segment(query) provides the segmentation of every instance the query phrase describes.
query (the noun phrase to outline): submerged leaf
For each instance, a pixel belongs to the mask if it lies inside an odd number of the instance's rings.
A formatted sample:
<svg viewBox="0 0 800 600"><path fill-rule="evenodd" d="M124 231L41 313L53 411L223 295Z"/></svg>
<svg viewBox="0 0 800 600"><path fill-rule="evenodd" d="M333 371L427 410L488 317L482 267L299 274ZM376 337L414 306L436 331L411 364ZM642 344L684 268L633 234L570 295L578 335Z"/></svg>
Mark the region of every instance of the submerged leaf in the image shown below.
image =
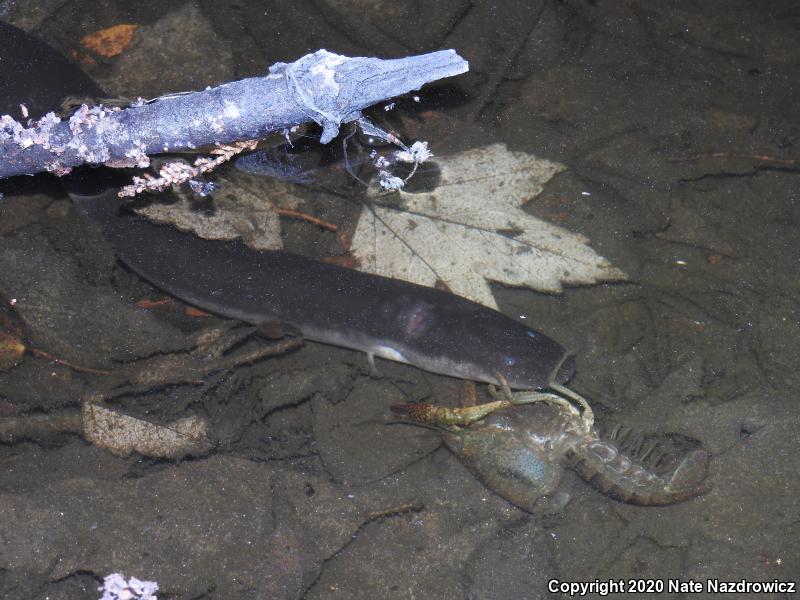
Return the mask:
<svg viewBox="0 0 800 600"><path fill-rule="evenodd" d="M83 47L105 58L111 58L120 54L129 46L133 38L134 33L139 26L136 24L120 24L108 28L99 30L92 33L88 34L81 38L80 42Z"/></svg>
<svg viewBox="0 0 800 600"><path fill-rule="evenodd" d="M166 425L159 425L109 409L89 401L85 401L82 410L84 433L85 438L93 444L109 450L114 454L123 456L134 453L157 458L180 458L190 454L195 455L207 452L212 447L207 420L197 416L191 416L180 419Z"/></svg>
<svg viewBox="0 0 800 600"><path fill-rule="evenodd" d="M240 238L249 246L258 250L275 250L282 249L281 228L279 216L276 208L270 201L243 187L236 186L231 182L226 181L221 190L215 193L213 203L209 202L200 206L185 194L178 193L183 197L183 201L172 204L153 203L136 211L157 222L172 224L180 230L192 232L202 238L214 240L229 240Z"/></svg>
<svg viewBox="0 0 800 600"><path fill-rule="evenodd" d="M398 192L400 204L364 207L350 248L365 271L431 286L440 281L456 293L488 306L497 307L488 281L560 293L564 284L574 285L626 279L626 275L592 250L587 238L536 218L524 211L522 206L542 191L543 184L563 169L563 165L520 152L510 152L501 144L494 144L436 160L441 172L440 185L431 193Z"/></svg>

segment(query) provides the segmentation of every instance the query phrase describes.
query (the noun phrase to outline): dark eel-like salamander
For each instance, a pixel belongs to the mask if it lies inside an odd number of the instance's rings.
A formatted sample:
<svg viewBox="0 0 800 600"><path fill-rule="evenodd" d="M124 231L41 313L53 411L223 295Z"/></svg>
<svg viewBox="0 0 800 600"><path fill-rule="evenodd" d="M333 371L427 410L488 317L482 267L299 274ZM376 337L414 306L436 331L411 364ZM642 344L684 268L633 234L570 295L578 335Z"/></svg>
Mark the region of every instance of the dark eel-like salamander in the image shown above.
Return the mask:
<svg viewBox="0 0 800 600"><path fill-rule="evenodd" d="M536 389L567 381L574 372L574 361L557 342L499 312L445 291L323 263L282 251L255 251L239 241L208 241L164 225L155 224L126 210L110 193L93 197L75 198L76 203L100 225L120 260L143 278L168 293L210 312L258 325L264 323L284 323L300 331L307 339L363 351L369 354L413 365L422 369L455 377L497 384L500 373L513 388Z"/></svg>

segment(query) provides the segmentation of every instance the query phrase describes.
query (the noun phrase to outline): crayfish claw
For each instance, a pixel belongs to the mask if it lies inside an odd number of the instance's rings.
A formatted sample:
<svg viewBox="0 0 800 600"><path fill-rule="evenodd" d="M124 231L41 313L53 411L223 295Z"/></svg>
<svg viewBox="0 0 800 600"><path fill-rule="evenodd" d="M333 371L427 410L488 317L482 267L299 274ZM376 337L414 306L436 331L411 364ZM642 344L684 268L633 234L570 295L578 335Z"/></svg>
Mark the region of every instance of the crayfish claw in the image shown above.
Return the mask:
<svg viewBox="0 0 800 600"><path fill-rule="evenodd" d="M500 372L495 372L494 375L500 385L500 391L492 384L489 385L489 393L496 401L506 401L511 403L515 403L513 394L506 378Z"/></svg>
<svg viewBox="0 0 800 600"><path fill-rule="evenodd" d="M593 430L595 421L593 411L587 400L582 396L569 388L559 384L553 383L549 387L561 395L578 404L581 408L581 418L587 431Z"/></svg>

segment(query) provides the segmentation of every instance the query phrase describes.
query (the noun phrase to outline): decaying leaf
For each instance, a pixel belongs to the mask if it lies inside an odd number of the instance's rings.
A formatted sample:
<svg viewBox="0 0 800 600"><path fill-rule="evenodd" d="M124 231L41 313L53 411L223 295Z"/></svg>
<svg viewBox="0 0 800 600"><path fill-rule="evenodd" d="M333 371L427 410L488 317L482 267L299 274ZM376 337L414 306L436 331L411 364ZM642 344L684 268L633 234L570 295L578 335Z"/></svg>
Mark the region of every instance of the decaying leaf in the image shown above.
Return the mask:
<svg viewBox="0 0 800 600"><path fill-rule="evenodd" d="M84 437L93 444L106 449L117 455L123 456L135 453L158 458L179 458L189 455L203 454L212 447L207 420L197 416L189 416L164 425L155 424L99 405L90 401L84 401L82 408Z"/></svg>
<svg viewBox="0 0 800 600"><path fill-rule="evenodd" d="M133 38L134 33L139 26L136 24L120 24L108 28L102 29L86 35L80 39L80 43L83 47L105 58L111 58L120 54L129 46Z"/></svg>
<svg viewBox="0 0 800 600"><path fill-rule="evenodd" d="M400 201L389 206L378 202L363 210L350 248L365 271L431 286L440 280L456 293L488 306L497 307L488 281L550 292L561 292L564 284L576 285L627 279L626 275L592 250L587 238L533 217L521 208L542 191L543 184L563 169L563 165L520 152L511 152L502 144L494 144L436 160L441 172L440 185L431 193L398 192ZM371 195L375 201L380 200L376 187Z"/></svg>
<svg viewBox="0 0 800 600"><path fill-rule="evenodd" d="M178 193L182 198L180 202L168 205L155 203L136 211L157 222L173 224L180 230L193 232L201 238L215 240L228 240L240 238L249 246L258 250L273 250L282 249L281 226L277 210L270 200L225 180L220 191L214 194L213 212L190 206L192 200L186 192Z"/></svg>

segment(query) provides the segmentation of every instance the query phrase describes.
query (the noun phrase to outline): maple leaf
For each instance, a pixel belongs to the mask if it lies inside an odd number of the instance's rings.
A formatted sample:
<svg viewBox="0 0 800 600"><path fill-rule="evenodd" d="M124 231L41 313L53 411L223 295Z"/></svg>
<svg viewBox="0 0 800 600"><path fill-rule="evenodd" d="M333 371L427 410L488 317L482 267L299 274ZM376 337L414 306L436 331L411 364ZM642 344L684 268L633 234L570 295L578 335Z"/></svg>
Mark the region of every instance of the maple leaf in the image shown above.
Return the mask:
<svg viewBox="0 0 800 600"><path fill-rule="evenodd" d="M453 292L490 307L497 308L489 282L526 287L545 292L561 292L564 284L583 285L627 279L626 275L592 250L586 237L539 219L525 212L522 207L541 192L545 183L567 167L523 152L511 152L503 144L494 144L438 159L441 176L439 186L431 193L397 192L400 202L390 206L376 202L363 208L350 250L360 262L361 270L429 286L442 282ZM380 200L379 192L372 190L372 200Z"/></svg>

